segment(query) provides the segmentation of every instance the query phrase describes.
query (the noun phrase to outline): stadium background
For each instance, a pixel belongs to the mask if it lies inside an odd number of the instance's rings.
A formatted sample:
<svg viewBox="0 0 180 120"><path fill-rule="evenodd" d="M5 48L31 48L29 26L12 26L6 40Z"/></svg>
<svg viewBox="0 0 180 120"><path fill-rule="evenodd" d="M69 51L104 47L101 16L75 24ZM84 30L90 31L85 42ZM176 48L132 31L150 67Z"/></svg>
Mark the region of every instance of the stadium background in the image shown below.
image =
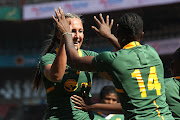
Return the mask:
<svg viewBox="0 0 180 120"><path fill-rule="evenodd" d="M180 0L157 0L154 2L151 0L94 0L99 4L93 5L98 8L88 9L92 6L86 6L92 4L93 0L90 1L86 0L76 0L72 1L50 0L0 0L0 72L0 120L41 120L45 109L46 100L45 99L45 92L43 88L37 92L32 90L32 84L33 78L40 55L42 51L42 48L45 43L44 41L48 39L52 28L52 23L53 21L50 15L55 13L52 8L47 5L57 6L66 4L66 9L62 9L65 11L71 10L71 13L75 8L75 13L83 14L85 36L83 48L100 52L107 50L113 50L112 46L108 42L97 36L95 32L90 27L96 23L92 20L94 15L98 16L98 13L103 13L103 16L109 14L115 21L112 32L116 34L115 28L116 22L123 13L130 12L135 12L142 16L144 23L144 30L145 34L142 43L152 45L157 51L159 53L164 65L165 73L165 78L170 77L170 69L171 55L180 45ZM104 85L112 85L112 83L106 80L104 80L95 75L93 80L92 91L94 101L98 101L98 94ZM83 6L87 8L85 11L82 10Z"/></svg>

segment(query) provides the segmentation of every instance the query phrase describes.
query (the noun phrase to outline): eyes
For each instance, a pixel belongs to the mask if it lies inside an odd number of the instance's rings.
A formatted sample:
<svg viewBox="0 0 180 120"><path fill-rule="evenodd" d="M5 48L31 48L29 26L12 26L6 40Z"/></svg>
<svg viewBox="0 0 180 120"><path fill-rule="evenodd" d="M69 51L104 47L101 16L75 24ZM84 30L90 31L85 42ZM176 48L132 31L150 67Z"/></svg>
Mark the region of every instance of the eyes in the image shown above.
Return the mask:
<svg viewBox="0 0 180 120"><path fill-rule="evenodd" d="M84 30L82 29L76 30L78 29L72 29L72 33L77 33L75 32L83 33Z"/></svg>
<svg viewBox="0 0 180 120"><path fill-rule="evenodd" d="M108 100L109 101L110 100L117 101L117 99L108 98L104 98L104 100Z"/></svg>

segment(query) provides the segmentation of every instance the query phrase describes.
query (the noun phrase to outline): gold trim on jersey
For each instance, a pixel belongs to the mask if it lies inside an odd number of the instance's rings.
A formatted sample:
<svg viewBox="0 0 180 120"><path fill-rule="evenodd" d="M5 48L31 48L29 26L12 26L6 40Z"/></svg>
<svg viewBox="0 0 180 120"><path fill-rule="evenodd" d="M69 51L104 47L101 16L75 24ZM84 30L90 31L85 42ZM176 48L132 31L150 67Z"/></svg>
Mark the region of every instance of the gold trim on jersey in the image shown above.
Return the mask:
<svg viewBox="0 0 180 120"><path fill-rule="evenodd" d="M55 87L53 86L49 88L45 91L48 93L55 89Z"/></svg>
<svg viewBox="0 0 180 120"><path fill-rule="evenodd" d="M157 115L163 119L161 120L164 120L164 117L160 115L160 111L158 110L159 106L157 105L155 99L153 102L156 107L157 107L156 112L159 114Z"/></svg>
<svg viewBox="0 0 180 120"><path fill-rule="evenodd" d="M128 49L138 46L143 46L137 41L133 41L123 47L123 49Z"/></svg>
<svg viewBox="0 0 180 120"><path fill-rule="evenodd" d="M179 79L180 79L180 76L177 76L175 77L172 78Z"/></svg>
<svg viewBox="0 0 180 120"><path fill-rule="evenodd" d="M116 91L120 93L124 93L124 90L122 89L115 88Z"/></svg>

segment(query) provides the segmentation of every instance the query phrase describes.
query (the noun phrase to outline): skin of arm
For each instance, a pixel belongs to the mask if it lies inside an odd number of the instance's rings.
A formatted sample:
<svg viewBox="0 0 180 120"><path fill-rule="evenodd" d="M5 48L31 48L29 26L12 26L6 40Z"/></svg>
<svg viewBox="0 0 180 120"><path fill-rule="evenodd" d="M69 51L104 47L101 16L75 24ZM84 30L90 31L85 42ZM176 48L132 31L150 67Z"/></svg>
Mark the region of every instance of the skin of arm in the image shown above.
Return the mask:
<svg viewBox="0 0 180 120"><path fill-rule="evenodd" d="M92 61L94 57L92 56L79 57L78 53L74 46L72 39L72 35L70 34L64 34L66 33L70 33L70 26L65 19L64 14L61 8L59 8L59 11L55 10L55 11L57 18L56 18L53 16L52 16L55 21L57 24L58 28L63 34L63 36L65 44L67 57L68 63L71 67L77 69L85 71L90 71L95 72L95 68L92 62ZM109 26L109 18L110 17L105 18L108 20L105 24L103 17L102 18L102 14L100 14L100 18L101 22L95 17L95 20L99 27L100 27L99 31L96 27L92 27L99 35L103 36L108 39L112 39L112 43L116 44L116 43L120 44L117 42L117 38L113 35L111 33L111 31L110 31L113 24L113 20ZM120 45L116 45L116 48L120 49ZM103 30L105 32L99 32ZM109 29L104 29L107 28L109 27Z"/></svg>
<svg viewBox="0 0 180 120"><path fill-rule="evenodd" d="M122 107L120 103L109 104L99 103L92 104L88 104L84 101L82 97L76 95L72 95L74 96L71 96L72 102L76 104L75 105L74 107L78 109L81 109L85 111L91 111L100 112L108 114L123 114ZM89 99L91 98L86 98Z"/></svg>
<svg viewBox="0 0 180 120"><path fill-rule="evenodd" d="M66 66L67 58L65 49L65 45L63 41L61 40L58 51L56 55L56 57L53 63L54 64L49 64L46 66L45 66L44 70L44 74L47 79L51 81L56 82L60 81L64 75L65 70Z"/></svg>
<svg viewBox="0 0 180 120"><path fill-rule="evenodd" d="M97 16L94 16L94 20L98 26L100 28L98 29L94 26L92 26L92 28L97 34L98 35L102 37L107 39L114 47L116 50L116 51L120 49L120 45L117 38L112 34L111 33L111 29L113 25L114 21L115 20L111 19L111 23L109 25L109 15L106 16L106 22L105 22L101 13L99 15L100 21L95 17Z"/></svg>

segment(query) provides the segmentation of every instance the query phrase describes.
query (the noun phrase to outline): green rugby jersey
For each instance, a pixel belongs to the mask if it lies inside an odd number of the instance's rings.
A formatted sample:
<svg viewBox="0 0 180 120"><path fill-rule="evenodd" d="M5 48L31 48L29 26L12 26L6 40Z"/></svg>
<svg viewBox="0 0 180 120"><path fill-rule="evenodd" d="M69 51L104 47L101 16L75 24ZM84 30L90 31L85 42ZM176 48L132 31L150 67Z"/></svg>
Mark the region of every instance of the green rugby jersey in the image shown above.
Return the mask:
<svg viewBox="0 0 180 120"><path fill-rule="evenodd" d="M127 45L122 49L116 52L104 52L98 55L93 59L93 63L95 67L98 72L106 72L110 75L118 93L124 113L126 120L173 120L173 118L166 102L165 90L164 79L164 72L163 65L157 53L153 48L148 45L140 45L140 42L134 41Z"/></svg>
<svg viewBox="0 0 180 120"><path fill-rule="evenodd" d="M100 112L95 112L94 115L94 120L124 120L124 115L122 114L112 114L106 115Z"/></svg>
<svg viewBox="0 0 180 120"><path fill-rule="evenodd" d="M166 100L169 106L170 110L171 111L174 118L178 120L180 120L180 76L176 76L178 77L168 78L166 78L165 81L165 88Z"/></svg>
<svg viewBox="0 0 180 120"><path fill-rule="evenodd" d="M91 115L93 118L93 114L90 112L85 112L81 110L77 109L74 108L74 103L71 102L70 96L75 95L83 96L82 95L83 91L85 91L89 92L91 87L92 81L93 72L87 72L81 71L74 69L73 70L70 66L66 65L66 68L65 73L62 80L59 82L54 82L50 81L42 74L43 76L43 80L46 91L47 99L47 104L48 104L45 117L46 120L89 120ZM43 74L44 67L49 64L52 64L56 56L56 52L54 50L52 53L48 53L41 58L40 64L41 74L42 72ZM95 52L82 50L78 50L79 56L95 56L98 54ZM91 96L90 93L89 96Z"/></svg>

